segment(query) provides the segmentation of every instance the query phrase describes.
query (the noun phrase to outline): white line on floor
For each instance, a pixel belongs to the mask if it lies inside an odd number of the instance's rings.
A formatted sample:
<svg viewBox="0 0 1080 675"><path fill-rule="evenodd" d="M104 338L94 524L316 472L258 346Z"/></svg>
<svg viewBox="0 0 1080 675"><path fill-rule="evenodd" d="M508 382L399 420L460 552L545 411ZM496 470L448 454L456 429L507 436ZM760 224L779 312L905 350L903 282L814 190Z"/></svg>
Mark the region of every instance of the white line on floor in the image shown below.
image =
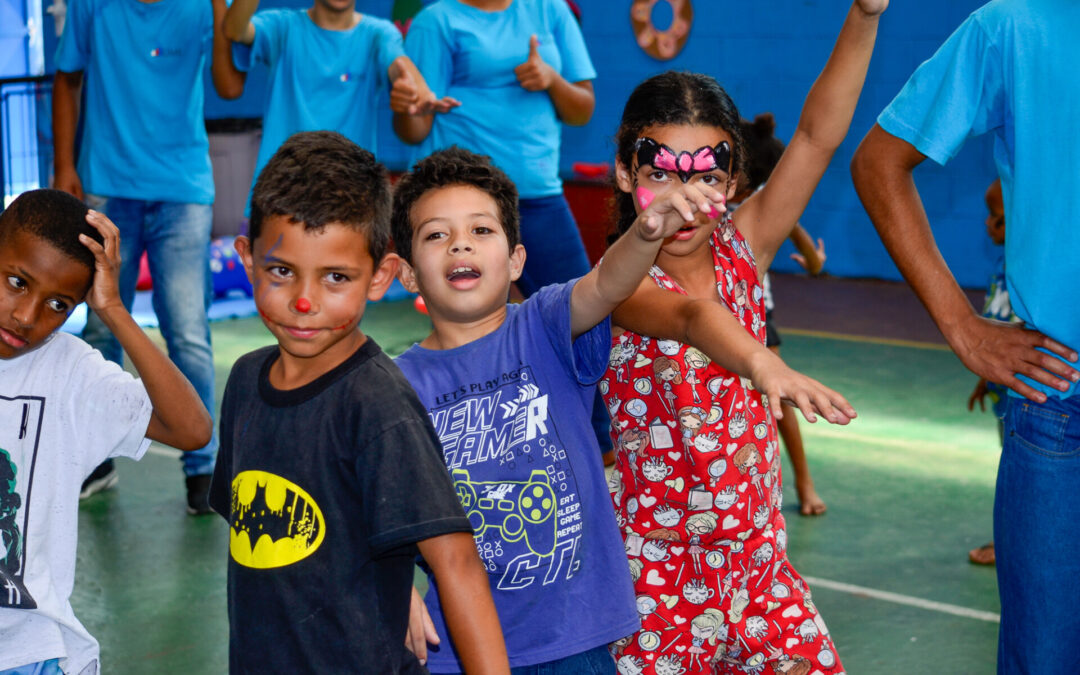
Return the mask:
<svg viewBox="0 0 1080 675"><path fill-rule="evenodd" d="M816 588L823 588L843 592L862 597L867 597L893 603L911 606L947 614L995 623L1000 623L1000 615L995 613L977 610L965 607L927 600L920 598L809 576L802 577L810 584L812 590Z"/></svg>

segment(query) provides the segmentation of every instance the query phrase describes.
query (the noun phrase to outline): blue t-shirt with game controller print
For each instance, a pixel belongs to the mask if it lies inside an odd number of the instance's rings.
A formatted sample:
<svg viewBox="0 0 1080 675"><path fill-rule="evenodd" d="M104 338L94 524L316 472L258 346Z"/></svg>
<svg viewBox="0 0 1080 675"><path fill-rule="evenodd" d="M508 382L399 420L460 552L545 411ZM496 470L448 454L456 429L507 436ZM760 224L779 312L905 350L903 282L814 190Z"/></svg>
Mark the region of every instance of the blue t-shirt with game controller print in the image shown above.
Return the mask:
<svg viewBox="0 0 1080 675"><path fill-rule="evenodd" d="M640 628L624 546L616 524L600 454L589 422L595 383L606 369L610 345L610 325L607 320L573 340L570 325L571 283L548 286L520 305L508 305L506 321L497 330L469 344L450 350L431 350L415 345L395 360L415 388L440 437L447 467L474 531L477 546L486 567L512 667L563 659L635 633ZM433 579L428 575L433 587L425 599L443 644L428 656L431 672L462 672L463 668L450 643Z"/></svg>

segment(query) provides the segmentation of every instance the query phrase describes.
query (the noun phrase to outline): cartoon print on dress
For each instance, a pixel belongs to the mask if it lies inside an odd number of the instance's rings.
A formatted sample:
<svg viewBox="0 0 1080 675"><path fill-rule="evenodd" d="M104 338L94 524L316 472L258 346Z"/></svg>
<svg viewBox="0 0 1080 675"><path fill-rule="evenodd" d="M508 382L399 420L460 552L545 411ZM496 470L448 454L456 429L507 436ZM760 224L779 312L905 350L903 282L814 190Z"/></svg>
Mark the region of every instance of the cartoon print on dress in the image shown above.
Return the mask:
<svg viewBox="0 0 1080 675"><path fill-rule="evenodd" d="M18 396L9 398L0 395L0 419L12 422L0 428L0 608L23 609L36 609L38 605L25 586L26 564L29 542L33 541L29 526L29 511L25 496L31 494L45 406L45 399L39 396Z"/></svg>
<svg viewBox="0 0 1080 675"><path fill-rule="evenodd" d="M701 405L701 398L698 386L699 382L697 371L707 368L711 361L706 355L696 348L688 346L685 351L683 357L684 363L687 369L684 377L685 381L693 387L692 394L695 404Z"/></svg>
<svg viewBox="0 0 1080 675"><path fill-rule="evenodd" d="M580 567L579 546L582 530L580 491L566 449L550 413L549 396L528 365L511 371L491 374L490 378L464 384L436 398L437 406L427 411L442 443L444 460L471 525L478 552L497 589L517 590L572 578ZM609 488L622 502L623 477L610 479ZM620 512L636 511L637 499L632 497L633 505L620 502Z"/></svg>
<svg viewBox="0 0 1080 675"><path fill-rule="evenodd" d="M784 518L779 511L780 457L776 428L763 396L746 381L711 362L701 368L687 345L624 333L619 338L627 349L637 349L621 384L611 369L605 379L610 388L604 395L620 429L643 428L650 432L648 450L636 452L637 474L629 464L632 453L619 447L616 464L623 485L622 504L616 503L616 518L623 530L643 624L639 632L613 649L616 657L650 675L669 667L694 675L722 672L748 674L803 672L805 661L824 675L835 675L843 670L819 624L815 641L805 643L800 633L814 634L805 621L817 615L805 584L787 563ZM724 303L732 307L737 283L745 279L744 327L762 342L764 330L754 319L762 312L750 252L734 229L723 228L714 233L712 243L718 290ZM678 414L691 407L706 411L705 422L688 433ZM656 266L649 273L658 286L680 293L680 288ZM616 398L623 401L638 398L648 406L632 415ZM718 620L715 644L709 641L708 617ZM636 388L636 380L646 376L655 392ZM683 447L669 440L677 430L684 440ZM721 242L723 229L734 244L725 246ZM687 454L687 439L694 450Z"/></svg>
<svg viewBox="0 0 1080 675"><path fill-rule="evenodd" d="M675 409L674 402L677 397L673 391L673 385L682 384L683 378L677 362L665 356L660 356L652 362L655 381L663 390L661 397L670 418L675 418Z"/></svg>
<svg viewBox="0 0 1080 675"><path fill-rule="evenodd" d="M649 435L645 430L637 428L630 428L621 432L618 439L617 447L626 453L631 467L636 473L638 466L638 457L647 446Z"/></svg>
<svg viewBox="0 0 1080 675"><path fill-rule="evenodd" d="M704 424L707 418L707 414L700 406L682 406L677 412L677 418L681 432L685 452L688 461L693 465L693 459L690 454L690 450L694 447L694 437Z"/></svg>
<svg viewBox="0 0 1080 675"><path fill-rule="evenodd" d="M703 647L706 642L711 646L715 646L719 640L725 640L727 636L727 627L724 622L723 614L719 610L712 608L708 608L702 613L692 619L690 631L692 638L691 645L687 651L690 655L689 665L700 670L703 666L702 657L708 651Z"/></svg>

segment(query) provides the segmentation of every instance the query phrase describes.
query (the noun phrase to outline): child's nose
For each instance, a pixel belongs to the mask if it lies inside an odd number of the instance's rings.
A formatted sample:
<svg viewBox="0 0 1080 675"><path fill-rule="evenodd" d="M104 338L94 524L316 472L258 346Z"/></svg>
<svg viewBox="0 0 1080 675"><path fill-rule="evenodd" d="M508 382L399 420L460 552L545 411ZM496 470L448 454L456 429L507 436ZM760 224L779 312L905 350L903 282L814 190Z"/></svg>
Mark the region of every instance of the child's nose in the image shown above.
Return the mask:
<svg viewBox="0 0 1080 675"><path fill-rule="evenodd" d="M30 298L24 298L17 302L12 312L12 318L18 323L20 328L28 328L34 325L37 316L40 309L37 302Z"/></svg>

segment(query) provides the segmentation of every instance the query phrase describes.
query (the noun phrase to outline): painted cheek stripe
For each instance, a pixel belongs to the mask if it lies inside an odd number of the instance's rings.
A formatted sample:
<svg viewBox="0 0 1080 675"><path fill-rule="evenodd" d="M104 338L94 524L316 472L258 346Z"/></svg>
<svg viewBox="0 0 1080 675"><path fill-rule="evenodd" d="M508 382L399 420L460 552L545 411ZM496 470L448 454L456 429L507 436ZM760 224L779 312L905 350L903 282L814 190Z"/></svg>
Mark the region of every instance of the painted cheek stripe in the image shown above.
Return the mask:
<svg viewBox="0 0 1080 675"><path fill-rule="evenodd" d="M646 210L655 198L654 193L646 188L640 186L636 188L636 195L640 206L642 210Z"/></svg>

